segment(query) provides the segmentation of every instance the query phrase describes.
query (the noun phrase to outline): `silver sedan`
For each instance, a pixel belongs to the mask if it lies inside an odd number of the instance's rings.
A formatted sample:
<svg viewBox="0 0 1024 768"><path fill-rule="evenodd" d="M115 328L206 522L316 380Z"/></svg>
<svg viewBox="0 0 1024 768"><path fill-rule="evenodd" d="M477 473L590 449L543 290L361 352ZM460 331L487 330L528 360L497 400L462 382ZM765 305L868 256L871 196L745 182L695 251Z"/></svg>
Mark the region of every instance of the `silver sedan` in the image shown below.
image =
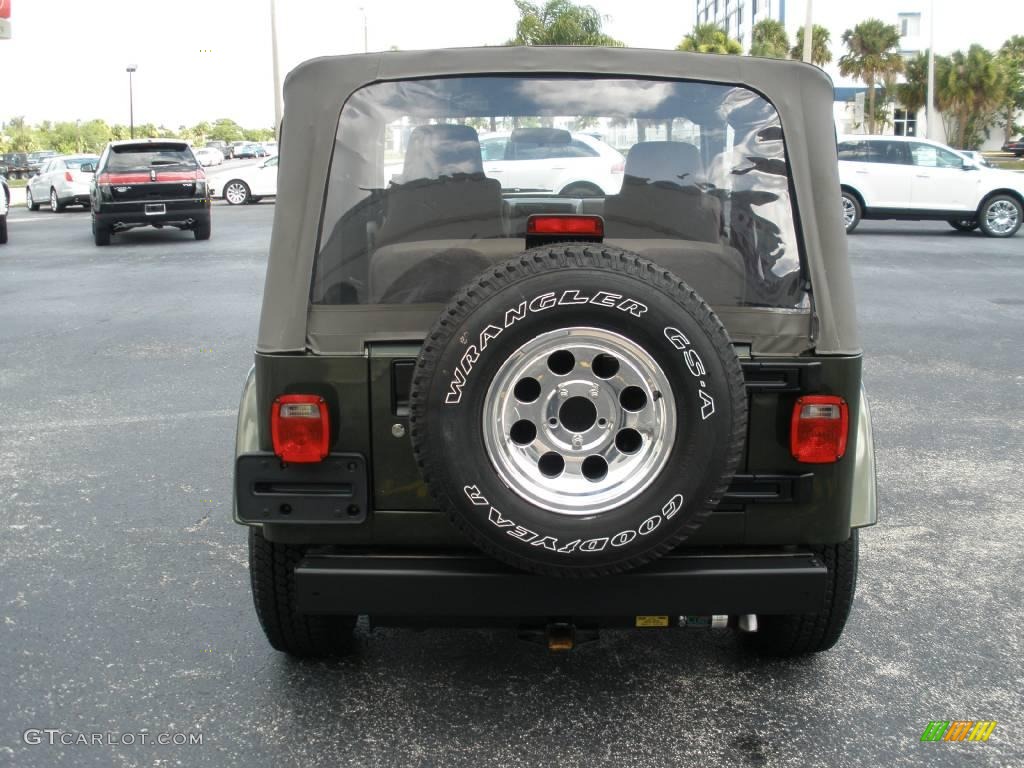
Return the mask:
<svg viewBox="0 0 1024 768"><path fill-rule="evenodd" d="M50 158L43 166L40 172L29 180L26 189L26 205L29 210L36 210L42 205L47 205L52 212L61 212L69 205L80 205L89 208L89 189L99 157L94 155L67 155Z"/></svg>

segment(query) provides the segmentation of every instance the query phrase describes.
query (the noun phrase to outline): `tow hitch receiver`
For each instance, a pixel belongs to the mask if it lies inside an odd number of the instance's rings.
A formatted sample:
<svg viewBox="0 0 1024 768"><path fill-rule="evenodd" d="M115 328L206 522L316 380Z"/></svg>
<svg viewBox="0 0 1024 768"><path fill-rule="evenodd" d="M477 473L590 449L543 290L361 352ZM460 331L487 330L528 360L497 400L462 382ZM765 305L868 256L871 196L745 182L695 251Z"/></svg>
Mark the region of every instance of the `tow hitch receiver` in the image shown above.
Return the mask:
<svg viewBox="0 0 1024 768"><path fill-rule="evenodd" d="M561 623L549 624L546 630L547 644L549 651L553 653L557 653L571 651L576 645L575 632L575 626L571 624Z"/></svg>

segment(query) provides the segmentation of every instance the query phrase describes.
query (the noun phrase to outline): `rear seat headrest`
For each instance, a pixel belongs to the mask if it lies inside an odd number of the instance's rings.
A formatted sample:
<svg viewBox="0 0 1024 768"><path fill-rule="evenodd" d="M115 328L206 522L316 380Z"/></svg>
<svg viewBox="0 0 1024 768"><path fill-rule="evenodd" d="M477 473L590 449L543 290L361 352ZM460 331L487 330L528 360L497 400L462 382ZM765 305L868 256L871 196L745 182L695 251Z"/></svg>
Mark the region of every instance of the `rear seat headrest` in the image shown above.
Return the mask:
<svg viewBox="0 0 1024 768"><path fill-rule="evenodd" d="M453 124L419 125L410 134L401 181L407 182L419 179L432 179L459 174L483 174L483 167L478 133L469 126Z"/></svg>
<svg viewBox="0 0 1024 768"><path fill-rule="evenodd" d="M704 173L699 152L696 146L688 143L669 141L650 141L636 144L630 148L626 158L624 170L625 175L653 182L660 181L670 182L684 186L694 185Z"/></svg>

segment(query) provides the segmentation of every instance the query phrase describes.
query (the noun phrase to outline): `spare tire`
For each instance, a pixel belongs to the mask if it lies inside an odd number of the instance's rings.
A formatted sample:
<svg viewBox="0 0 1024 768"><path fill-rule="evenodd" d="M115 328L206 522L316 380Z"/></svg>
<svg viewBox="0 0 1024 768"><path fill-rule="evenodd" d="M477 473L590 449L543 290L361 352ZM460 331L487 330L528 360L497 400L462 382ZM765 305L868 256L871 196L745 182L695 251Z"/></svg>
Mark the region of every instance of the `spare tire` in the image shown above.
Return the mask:
<svg viewBox="0 0 1024 768"><path fill-rule="evenodd" d="M746 399L742 371L725 329L704 301L674 274L632 253L604 245L572 244L534 249L485 272L463 289L441 314L422 347L412 379L410 418L412 446L425 481L443 511L485 553L522 569L555 576L599 576L635 568L671 550L691 535L711 512L739 464L746 427Z"/></svg>

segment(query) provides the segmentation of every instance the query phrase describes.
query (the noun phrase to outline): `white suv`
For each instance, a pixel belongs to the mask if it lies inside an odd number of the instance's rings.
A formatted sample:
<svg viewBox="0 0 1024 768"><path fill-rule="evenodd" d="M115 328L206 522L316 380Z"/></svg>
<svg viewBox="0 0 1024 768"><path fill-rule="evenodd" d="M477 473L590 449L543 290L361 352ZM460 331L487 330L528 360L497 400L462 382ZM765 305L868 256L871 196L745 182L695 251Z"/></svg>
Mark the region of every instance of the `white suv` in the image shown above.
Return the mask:
<svg viewBox="0 0 1024 768"><path fill-rule="evenodd" d="M624 155L591 134L539 127L535 128L519 128L509 132L483 134L480 139L484 171L487 176L499 180L504 191L552 193L573 197L600 197L617 194L621 190L624 168Z"/></svg>
<svg viewBox="0 0 1024 768"><path fill-rule="evenodd" d="M1011 237L1018 231L1024 218L1024 174L980 166L944 145L916 137L858 135L840 138L838 152L843 212L847 232L851 232L862 219L945 220L961 232L979 228L990 237Z"/></svg>

